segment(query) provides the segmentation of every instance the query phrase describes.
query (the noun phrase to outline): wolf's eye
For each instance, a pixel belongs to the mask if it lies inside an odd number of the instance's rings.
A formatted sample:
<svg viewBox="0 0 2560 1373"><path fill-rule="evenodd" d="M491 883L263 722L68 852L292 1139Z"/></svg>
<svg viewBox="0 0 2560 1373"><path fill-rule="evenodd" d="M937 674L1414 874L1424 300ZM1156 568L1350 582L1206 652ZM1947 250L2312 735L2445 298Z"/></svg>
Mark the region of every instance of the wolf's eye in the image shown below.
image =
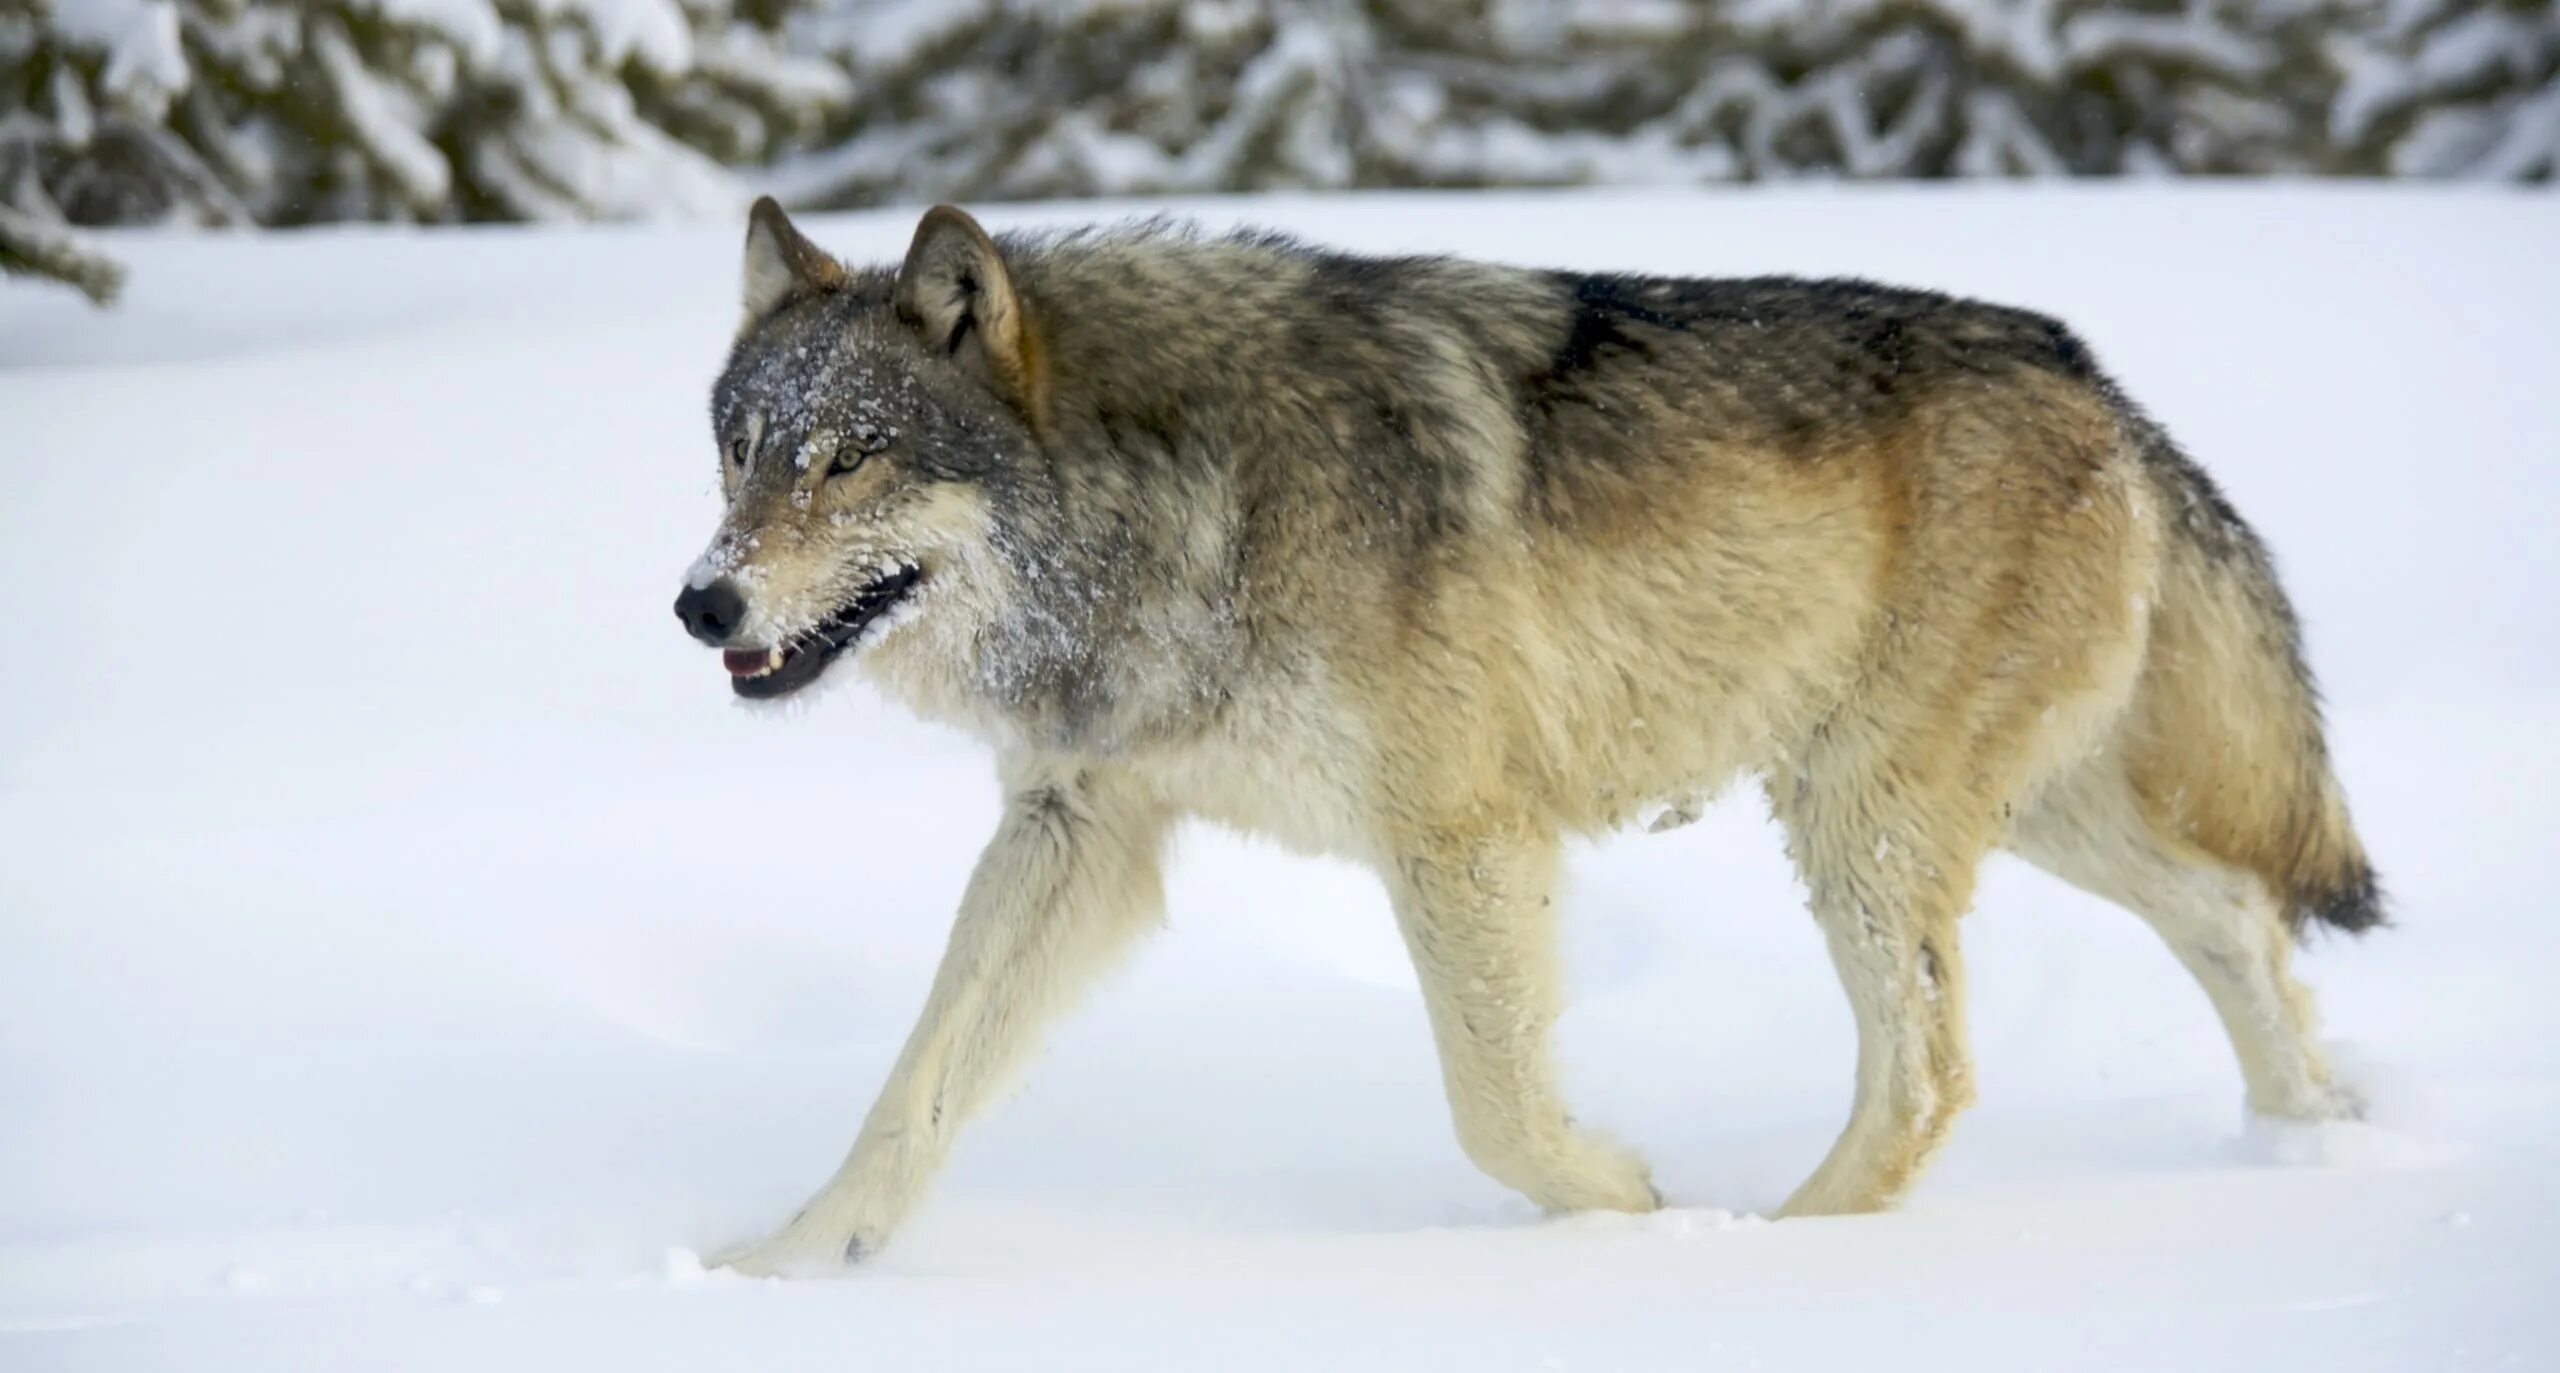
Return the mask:
<svg viewBox="0 0 2560 1373"><path fill-rule="evenodd" d="M895 430L885 430L868 425L857 427L837 445L827 470L828 477L853 472L868 456L886 450Z"/></svg>
<svg viewBox="0 0 2560 1373"><path fill-rule="evenodd" d="M747 444L743 437L731 439L726 448L726 455L729 465L733 467L743 467L746 458Z"/></svg>

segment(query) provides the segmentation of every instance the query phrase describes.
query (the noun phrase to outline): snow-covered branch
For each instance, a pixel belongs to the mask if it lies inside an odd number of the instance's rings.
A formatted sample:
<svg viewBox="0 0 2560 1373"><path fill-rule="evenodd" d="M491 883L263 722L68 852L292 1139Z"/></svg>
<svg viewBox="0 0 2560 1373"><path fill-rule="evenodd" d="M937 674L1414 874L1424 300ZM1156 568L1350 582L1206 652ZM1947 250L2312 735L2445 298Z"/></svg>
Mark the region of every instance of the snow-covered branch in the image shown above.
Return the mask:
<svg viewBox="0 0 2560 1373"><path fill-rule="evenodd" d="M23 225L596 218L719 213L740 203L742 180L812 205L1257 189L2121 174L2339 174L2551 180L2560 175L2560 5L2551 0L1343 0L0 0L0 200Z"/></svg>

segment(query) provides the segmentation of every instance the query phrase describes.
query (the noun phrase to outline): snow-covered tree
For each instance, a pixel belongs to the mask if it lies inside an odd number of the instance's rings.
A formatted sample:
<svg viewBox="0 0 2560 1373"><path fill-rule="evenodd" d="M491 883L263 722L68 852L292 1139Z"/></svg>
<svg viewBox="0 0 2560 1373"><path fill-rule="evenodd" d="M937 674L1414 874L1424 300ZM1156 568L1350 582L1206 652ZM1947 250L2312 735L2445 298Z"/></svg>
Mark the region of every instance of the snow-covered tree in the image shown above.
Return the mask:
<svg viewBox="0 0 2560 1373"><path fill-rule="evenodd" d="M775 185L813 203L1312 186L1559 184L1773 178L2188 173L2419 174L2549 178L2560 107L2560 9L2550 0L1580 0L850 0L805 12L798 31L855 73L862 90L817 151L778 172Z"/></svg>
<svg viewBox="0 0 2560 1373"><path fill-rule="evenodd" d="M67 235L64 224L293 224L326 220L614 218L727 211L741 200L723 163L760 159L813 130L852 94L849 78L830 60L790 55L777 33L786 0L0 0L0 237L12 269L100 261ZM94 295L112 278L90 272Z"/></svg>
<svg viewBox="0 0 2560 1373"><path fill-rule="evenodd" d="M812 205L1269 188L1694 182L1737 179L2164 174L2337 174L2560 180L2560 0L0 0L0 263L111 290L115 272L68 225L620 217L719 210L737 203L737 166L786 198Z"/></svg>
<svg viewBox="0 0 2560 1373"><path fill-rule="evenodd" d="M174 12L141 4L88 6L61 17L48 13L44 0L0 0L0 269L64 279L102 303L115 295L122 270L69 229L67 221L112 222L121 216L97 188L112 168L139 168L140 178L156 184L181 185L201 167L180 147L178 165L170 166L163 129L175 94L186 82Z"/></svg>
<svg viewBox="0 0 2560 1373"><path fill-rule="evenodd" d="M2335 36L2327 53L2344 77L2329 113L2329 136L2349 152L2348 162L2358 171L2414 176L2475 175L2507 179L2560 180L2560 47L2560 3L2485 4L2451 0L2389 0L2371 27Z"/></svg>

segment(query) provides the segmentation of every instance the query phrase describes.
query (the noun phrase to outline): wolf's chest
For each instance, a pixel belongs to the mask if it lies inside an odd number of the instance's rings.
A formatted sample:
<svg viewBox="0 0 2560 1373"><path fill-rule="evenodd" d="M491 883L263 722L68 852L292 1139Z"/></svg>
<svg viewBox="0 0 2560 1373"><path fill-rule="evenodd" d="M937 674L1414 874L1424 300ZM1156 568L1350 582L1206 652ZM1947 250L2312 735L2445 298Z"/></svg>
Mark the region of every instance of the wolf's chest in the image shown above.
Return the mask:
<svg viewBox="0 0 2560 1373"><path fill-rule="evenodd" d="M1373 794L1367 752L1349 722L1314 716L1263 717L1139 765L1169 803L1186 812L1245 833L1268 839L1294 851L1364 861L1374 856L1374 829L1365 798Z"/></svg>

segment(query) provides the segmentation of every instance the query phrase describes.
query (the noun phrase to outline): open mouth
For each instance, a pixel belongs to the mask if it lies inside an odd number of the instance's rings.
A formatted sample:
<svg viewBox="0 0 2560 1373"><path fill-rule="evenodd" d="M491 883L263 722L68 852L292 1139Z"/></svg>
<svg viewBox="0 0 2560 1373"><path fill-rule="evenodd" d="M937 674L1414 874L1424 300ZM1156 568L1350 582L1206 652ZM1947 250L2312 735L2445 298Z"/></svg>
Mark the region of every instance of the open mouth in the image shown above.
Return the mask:
<svg viewBox="0 0 2560 1373"><path fill-rule="evenodd" d="M816 628L784 644L768 648L725 650L723 660L737 695L752 699L773 699L787 695L815 680L834 659L859 642L866 629L913 591L922 574L914 566L902 566L880 578Z"/></svg>

